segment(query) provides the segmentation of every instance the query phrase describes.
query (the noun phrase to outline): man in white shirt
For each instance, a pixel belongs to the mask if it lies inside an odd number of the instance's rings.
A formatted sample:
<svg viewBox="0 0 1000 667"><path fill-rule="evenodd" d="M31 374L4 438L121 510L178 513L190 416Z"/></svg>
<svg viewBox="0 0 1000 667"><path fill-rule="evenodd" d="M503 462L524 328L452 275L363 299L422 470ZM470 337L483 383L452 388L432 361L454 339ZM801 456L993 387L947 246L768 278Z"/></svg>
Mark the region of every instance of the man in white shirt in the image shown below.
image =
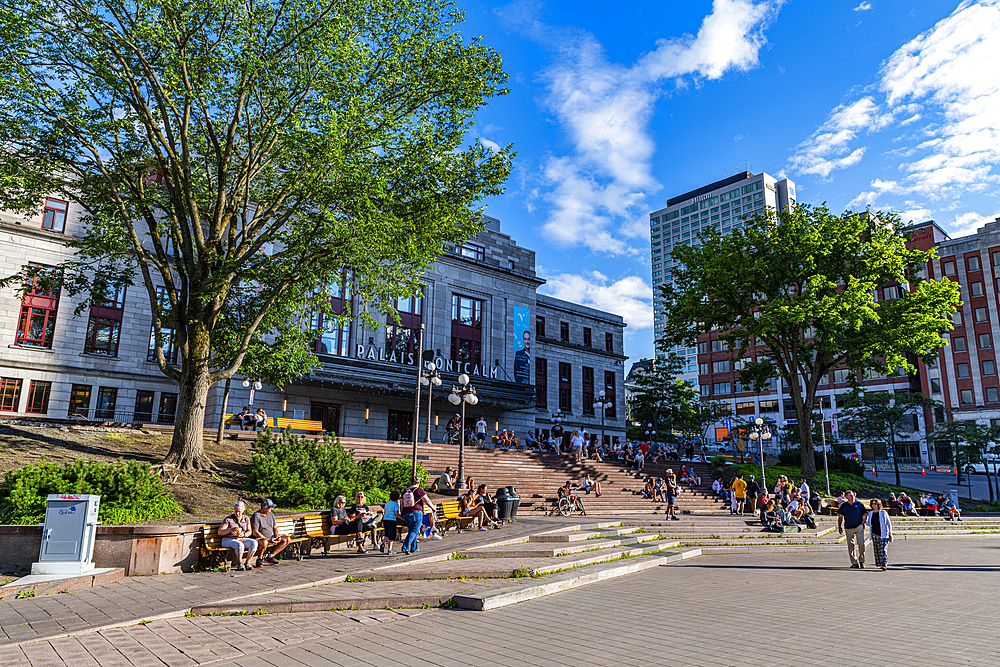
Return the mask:
<svg viewBox="0 0 1000 667"><path fill-rule="evenodd" d="M807 483L805 478L800 478L800 495L804 502L808 502L810 497L810 488Z"/></svg>
<svg viewBox="0 0 1000 667"><path fill-rule="evenodd" d="M476 436L480 446L484 446L487 434L487 424L482 416L476 423Z"/></svg>

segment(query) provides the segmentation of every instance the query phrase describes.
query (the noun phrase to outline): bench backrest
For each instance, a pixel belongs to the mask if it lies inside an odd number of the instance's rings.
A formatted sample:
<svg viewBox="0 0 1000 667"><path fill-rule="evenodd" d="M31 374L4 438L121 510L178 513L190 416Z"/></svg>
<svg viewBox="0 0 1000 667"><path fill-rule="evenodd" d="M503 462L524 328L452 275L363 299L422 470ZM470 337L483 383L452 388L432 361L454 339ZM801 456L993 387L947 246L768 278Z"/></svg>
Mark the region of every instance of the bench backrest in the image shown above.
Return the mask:
<svg viewBox="0 0 1000 667"><path fill-rule="evenodd" d="M206 524L202 526L201 534L203 542L206 548L211 549L221 549L221 538L218 534L218 530L222 523L218 524Z"/></svg>
<svg viewBox="0 0 1000 667"><path fill-rule="evenodd" d="M444 501L440 503L438 509L443 518L449 519L461 517L461 508L460 501L454 500L456 501Z"/></svg>
<svg viewBox="0 0 1000 667"><path fill-rule="evenodd" d="M318 515L313 515L304 517L304 527L307 535L311 537L320 537L331 534L326 530L329 525L329 518Z"/></svg>
<svg viewBox="0 0 1000 667"><path fill-rule="evenodd" d="M320 431L324 430L322 421L276 417L274 420L276 428L289 428L295 430Z"/></svg>

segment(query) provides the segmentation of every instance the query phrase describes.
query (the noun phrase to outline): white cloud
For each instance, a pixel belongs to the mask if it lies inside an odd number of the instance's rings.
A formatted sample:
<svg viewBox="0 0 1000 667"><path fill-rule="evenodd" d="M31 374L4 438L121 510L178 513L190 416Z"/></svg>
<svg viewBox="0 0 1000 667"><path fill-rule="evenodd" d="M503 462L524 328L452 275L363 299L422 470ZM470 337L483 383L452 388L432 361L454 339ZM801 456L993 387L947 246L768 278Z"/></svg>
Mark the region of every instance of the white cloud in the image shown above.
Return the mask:
<svg viewBox="0 0 1000 667"><path fill-rule="evenodd" d="M990 222L993 222L993 218L988 216L983 216L974 212L966 212L956 217L947 227L947 231L955 238L975 233L977 229Z"/></svg>
<svg viewBox="0 0 1000 667"><path fill-rule="evenodd" d="M653 318L652 305L653 293L651 285L646 281L636 276L627 276L613 282L609 277L598 271L591 271L580 274L561 273L548 277L539 266L539 274L548 281L540 291L553 297L608 311L622 316L631 331L653 327Z"/></svg>
<svg viewBox="0 0 1000 667"><path fill-rule="evenodd" d="M882 66L877 84L860 98L834 109L825 124L797 149L789 164L800 173L828 177L834 170L858 164L867 147L856 145L862 131L875 132L895 123L896 129L913 125L914 131L893 138L900 147L884 155L902 158L898 166L903 176L894 194L936 200L953 198L994 187L1000 178L994 168L1000 161L1000 78L996 74L1000 60L1000 0L965 0L947 17L897 50ZM851 202L869 202L874 196L867 191Z"/></svg>
<svg viewBox="0 0 1000 667"><path fill-rule="evenodd" d="M881 112L871 97L864 97L854 102L839 106L831 114L827 121L806 141L799 145L797 154L792 157L790 166L802 173L813 174L826 178L832 171L852 166L860 162L865 152L865 146L850 151L849 144L862 132L872 132L880 130L890 123L892 119L891 114Z"/></svg>
<svg viewBox="0 0 1000 667"><path fill-rule="evenodd" d="M493 141L483 138L478 139L482 145L487 148L495 154L500 152L501 148L499 144Z"/></svg>
<svg viewBox="0 0 1000 667"><path fill-rule="evenodd" d="M549 27L536 19L537 4L521 1L497 11L507 22L557 50L556 62L540 75L548 90L542 102L555 116L573 144L569 154L550 154L543 162L539 177L546 190L542 197L549 205L549 215L542 229L549 238L563 245L583 244L593 250L613 254L635 254L628 241L649 233L634 221L648 211L647 197L661 188L652 174L652 159L655 148L648 125L667 82L716 80L729 71L746 71L758 65L758 53L764 42L762 31L784 0L714 0L712 12L703 21L698 34L657 41L656 47L628 66L609 62L602 45L589 33Z"/></svg>
<svg viewBox="0 0 1000 667"><path fill-rule="evenodd" d="M872 8L871 2L864 1L854 8L854 12L861 12L866 11Z"/></svg>
<svg viewBox="0 0 1000 667"><path fill-rule="evenodd" d="M917 223L924 222L933 218L933 212L927 208L915 206L913 201L905 203L912 207L898 212L901 224Z"/></svg>

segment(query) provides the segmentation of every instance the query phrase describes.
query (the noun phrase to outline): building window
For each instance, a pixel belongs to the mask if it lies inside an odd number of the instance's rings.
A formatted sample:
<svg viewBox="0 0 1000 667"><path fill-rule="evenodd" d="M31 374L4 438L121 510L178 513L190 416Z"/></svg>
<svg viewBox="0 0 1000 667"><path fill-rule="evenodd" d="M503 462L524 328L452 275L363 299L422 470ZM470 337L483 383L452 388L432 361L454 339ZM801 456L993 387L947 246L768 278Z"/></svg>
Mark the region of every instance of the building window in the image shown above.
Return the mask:
<svg viewBox="0 0 1000 667"><path fill-rule="evenodd" d="M535 320L536 328L536 337L545 337L545 318L541 316L536 316L536 322Z"/></svg>
<svg viewBox="0 0 1000 667"><path fill-rule="evenodd" d="M71 389L70 400L68 412L68 416L78 415L87 417L89 412L91 397L91 386L85 385L74 384Z"/></svg>
<svg viewBox="0 0 1000 667"><path fill-rule="evenodd" d="M387 315L386 348L386 355L390 362L411 363L409 355L418 353L419 333L422 321L422 297L410 298L396 300L396 313L399 319L398 326L392 316ZM339 327L339 335L328 342L326 333L322 336L321 345L328 348L339 349L345 350L340 356L346 356L348 352L349 325L345 323Z"/></svg>
<svg viewBox="0 0 1000 667"><path fill-rule="evenodd" d="M547 359L536 358L536 408L547 409Z"/></svg>
<svg viewBox="0 0 1000 667"><path fill-rule="evenodd" d="M847 382L850 371L849 369L837 369L833 371L833 383L843 383Z"/></svg>
<svg viewBox="0 0 1000 667"><path fill-rule="evenodd" d="M146 390L138 390L136 396L134 410L134 420L138 423L145 423L152 422L154 398L154 392Z"/></svg>
<svg viewBox="0 0 1000 667"><path fill-rule="evenodd" d="M966 347L966 342L964 337L956 337L952 339L952 344L955 352L965 352L967 348Z"/></svg>
<svg viewBox="0 0 1000 667"><path fill-rule="evenodd" d="M986 333L982 333L977 336L979 349L991 349L991 339L990 334Z"/></svg>
<svg viewBox="0 0 1000 667"><path fill-rule="evenodd" d="M455 254L464 257L480 261L485 261L485 247L474 243L465 243L467 244L455 246Z"/></svg>
<svg viewBox="0 0 1000 667"><path fill-rule="evenodd" d="M707 349L707 342L697 342L697 354L706 354L708 350Z"/></svg>
<svg viewBox="0 0 1000 667"><path fill-rule="evenodd" d="M167 364L176 364L177 359L176 334L168 289L162 285L155 287L156 299L160 313L163 350ZM147 361L155 362L156 354L155 325L151 324L150 340L147 355Z"/></svg>
<svg viewBox="0 0 1000 667"><path fill-rule="evenodd" d="M25 285L15 343L19 345L51 349L59 299L59 289L52 285L50 280L37 274L31 278L29 283ZM43 268L37 264L29 264L37 269Z"/></svg>
<svg viewBox="0 0 1000 667"><path fill-rule="evenodd" d="M987 309L984 307L981 307L974 309L974 321L977 323L982 323L988 321Z"/></svg>
<svg viewBox="0 0 1000 667"><path fill-rule="evenodd" d="M125 292L124 288L113 294L101 303L91 306L84 351L88 353L109 356L117 356L122 321L123 319Z"/></svg>
<svg viewBox="0 0 1000 667"><path fill-rule="evenodd" d="M475 365L480 365L482 352L481 347L482 325L484 301L482 300L453 293L452 333L451 344L451 358L455 361L471 363Z"/></svg>
<svg viewBox="0 0 1000 667"><path fill-rule="evenodd" d="M699 384L699 392L701 396L710 396L710 384Z"/></svg>
<svg viewBox="0 0 1000 667"><path fill-rule="evenodd" d="M560 340L564 342L569 342L569 324L566 322L560 322Z"/></svg>
<svg viewBox="0 0 1000 667"><path fill-rule="evenodd" d="M970 405L974 403L973 394L972 389L964 389L960 391L960 403L963 405Z"/></svg>
<svg viewBox="0 0 1000 667"><path fill-rule="evenodd" d="M957 377L961 379L965 379L970 377L969 363L959 363L956 365L957 373Z"/></svg>
<svg viewBox="0 0 1000 667"><path fill-rule="evenodd" d="M560 362L559 365L559 410L571 411L572 407L571 394L571 364Z"/></svg>
<svg viewBox="0 0 1000 667"><path fill-rule="evenodd" d="M943 269L944 275L948 276L952 276L956 274L955 265L955 261L944 261L943 264Z"/></svg>
<svg viewBox="0 0 1000 667"><path fill-rule="evenodd" d="M95 413L95 419L102 420L114 420L116 408L118 387L100 387L97 398L97 403Z"/></svg>
<svg viewBox="0 0 1000 667"><path fill-rule="evenodd" d="M19 405L22 380L14 378L0 378L0 411L14 412L18 411Z"/></svg>
<svg viewBox="0 0 1000 667"><path fill-rule="evenodd" d="M713 395L725 395L730 393L730 382L723 382L719 383L713 383Z"/></svg>
<svg viewBox="0 0 1000 667"><path fill-rule="evenodd" d="M962 314L961 310L958 310L953 313L952 319L955 326L963 326L963 321Z"/></svg>
<svg viewBox="0 0 1000 667"><path fill-rule="evenodd" d="M765 401L760 401L758 409L759 413L775 413L779 412L779 406L777 400L769 400Z"/></svg>
<svg viewBox="0 0 1000 667"><path fill-rule="evenodd" d="M720 373L729 372L730 368L730 363L728 359L724 360L716 361L712 362L712 373Z"/></svg>
<svg viewBox="0 0 1000 667"><path fill-rule="evenodd" d="M751 401L752 402L740 402L736 403L736 415L754 415L756 410L755 403Z"/></svg>
<svg viewBox="0 0 1000 667"><path fill-rule="evenodd" d="M343 271L336 282L330 283L330 298L320 309L312 312L309 326L315 331L321 331L312 350L318 354L338 356L349 356L350 323L345 318L350 315L351 290L353 279L353 271ZM413 330L412 323L415 318L419 326L422 298L413 298L407 297L394 302L402 323L400 328ZM394 337L396 327L394 318L387 315L387 324L393 329L393 333L387 332L387 344L386 355L391 354L389 343L403 347L412 352L416 343L409 344L412 332L401 332L398 337Z"/></svg>
<svg viewBox="0 0 1000 667"><path fill-rule="evenodd" d="M706 362L698 363L699 375L709 375L709 364Z"/></svg>
<svg viewBox="0 0 1000 667"><path fill-rule="evenodd" d="M177 399L178 395L175 393L161 393L161 398L159 407L158 424L174 424L177 406Z"/></svg>
<svg viewBox="0 0 1000 667"><path fill-rule="evenodd" d="M65 228L65 224L68 208L68 202L51 198L47 198L45 204L43 215L42 229L56 232L63 233Z"/></svg>
<svg viewBox="0 0 1000 667"><path fill-rule="evenodd" d="M582 411L584 415L594 415L594 369L589 367L582 367Z"/></svg>
<svg viewBox="0 0 1000 667"><path fill-rule="evenodd" d="M981 271L980 260L978 255L969 256L966 260L968 271Z"/></svg>
<svg viewBox="0 0 1000 667"><path fill-rule="evenodd" d="M27 404L24 412L36 414L47 414L49 399L51 388L51 382L45 381L32 380L30 383Z"/></svg>
<svg viewBox="0 0 1000 667"><path fill-rule="evenodd" d="M1000 399L998 399L998 387L986 387L985 390L986 399L986 403L995 403L1000 402Z"/></svg>
<svg viewBox="0 0 1000 667"><path fill-rule="evenodd" d="M616 419L617 402L616 399L616 375L614 371L605 371L605 380L604 384L605 398L605 402L610 403L610 407L605 410L605 416L609 419Z"/></svg>
<svg viewBox="0 0 1000 667"><path fill-rule="evenodd" d="M992 360L985 360L982 362L983 376L991 376L995 375L995 362Z"/></svg>
<svg viewBox="0 0 1000 667"><path fill-rule="evenodd" d="M723 340L716 339L716 340L711 341L711 348L713 352L719 352L728 350L728 344Z"/></svg>
<svg viewBox="0 0 1000 667"><path fill-rule="evenodd" d="M941 394L941 386L939 378L930 378L930 389L932 394Z"/></svg>
<svg viewBox="0 0 1000 667"><path fill-rule="evenodd" d="M592 347L592 332L591 328L585 327L583 329L583 337L584 345L588 347Z"/></svg>
<svg viewBox="0 0 1000 667"><path fill-rule="evenodd" d="M982 282L977 281L970 284L970 293L972 297L980 297L984 296L984 288Z"/></svg>

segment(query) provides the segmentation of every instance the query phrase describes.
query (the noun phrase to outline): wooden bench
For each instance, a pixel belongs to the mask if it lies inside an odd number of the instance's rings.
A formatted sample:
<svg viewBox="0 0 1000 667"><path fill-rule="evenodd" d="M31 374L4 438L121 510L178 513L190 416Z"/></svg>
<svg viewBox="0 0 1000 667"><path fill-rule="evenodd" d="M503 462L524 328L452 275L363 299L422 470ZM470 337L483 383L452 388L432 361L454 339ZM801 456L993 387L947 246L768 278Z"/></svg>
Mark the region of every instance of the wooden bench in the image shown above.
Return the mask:
<svg viewBox="0 0 1000 667"><path fill-rule="evenodd" d="M438 504L436 510L436 520L438 528L443 532L454 526L459 533L464 529L471 526L475 520L473 517L462 516L460 501L443 501Z"/></svg>
<svg viewBox="0 0 1000 667"><path fill-rule="evenodd" d="M836 498L822 497L820 505L820 514L838 515L839 505ZM883 505L882 509L885 509L890 516L900 516L901 512L898 508L890 507L887 500L881 501ZM867 510L870 508L871 499L857 498L864 506Z"/></svg>
<svg viewBox="0 0 1000 667"><path fill-rule="evenodd" d="M267 416L267 425L274 429L297 431L318 432L324 432L323 423L320 421ZM227 414L223 417L225 426L242 426L241 422L236 414Z"/></svg>
<svg viewBox="0 0 1000 667"><path fill-rule="evenodd" d="M356 546L357 539L356 534L334 534L329 515L311 515L303 518L302 529L305 535L305 542L303 546L305 555L311 555L311 551L315 547L321 548L323 553L327 553L329 546L352 542ZM376 540L383 531L379 524L376 529ZM397 526L397 532L406 532L405 526Z"/></svg>
<svg viewBox="0 0 1000 667"><path fill-rule="evenodd" d="M310 539L306 532L304 521L290 517L286 518L276 518L275 524L277 534L290 536L290 545L280 554L283 558L286 553L293 556L299 561L303 560L304 554L303 543Z"/></svg>
<svg viewBox="0 0 1000 667"><path fill-rule="evenodd" d="M218 530L222 522L215 524L206 524L202 526L200 553L203 558L207 559L209 568L213 568L222 565L228 572L230 561L229 552L234 551L230 548L221 546L221 538L218 534Z"/></svg>

